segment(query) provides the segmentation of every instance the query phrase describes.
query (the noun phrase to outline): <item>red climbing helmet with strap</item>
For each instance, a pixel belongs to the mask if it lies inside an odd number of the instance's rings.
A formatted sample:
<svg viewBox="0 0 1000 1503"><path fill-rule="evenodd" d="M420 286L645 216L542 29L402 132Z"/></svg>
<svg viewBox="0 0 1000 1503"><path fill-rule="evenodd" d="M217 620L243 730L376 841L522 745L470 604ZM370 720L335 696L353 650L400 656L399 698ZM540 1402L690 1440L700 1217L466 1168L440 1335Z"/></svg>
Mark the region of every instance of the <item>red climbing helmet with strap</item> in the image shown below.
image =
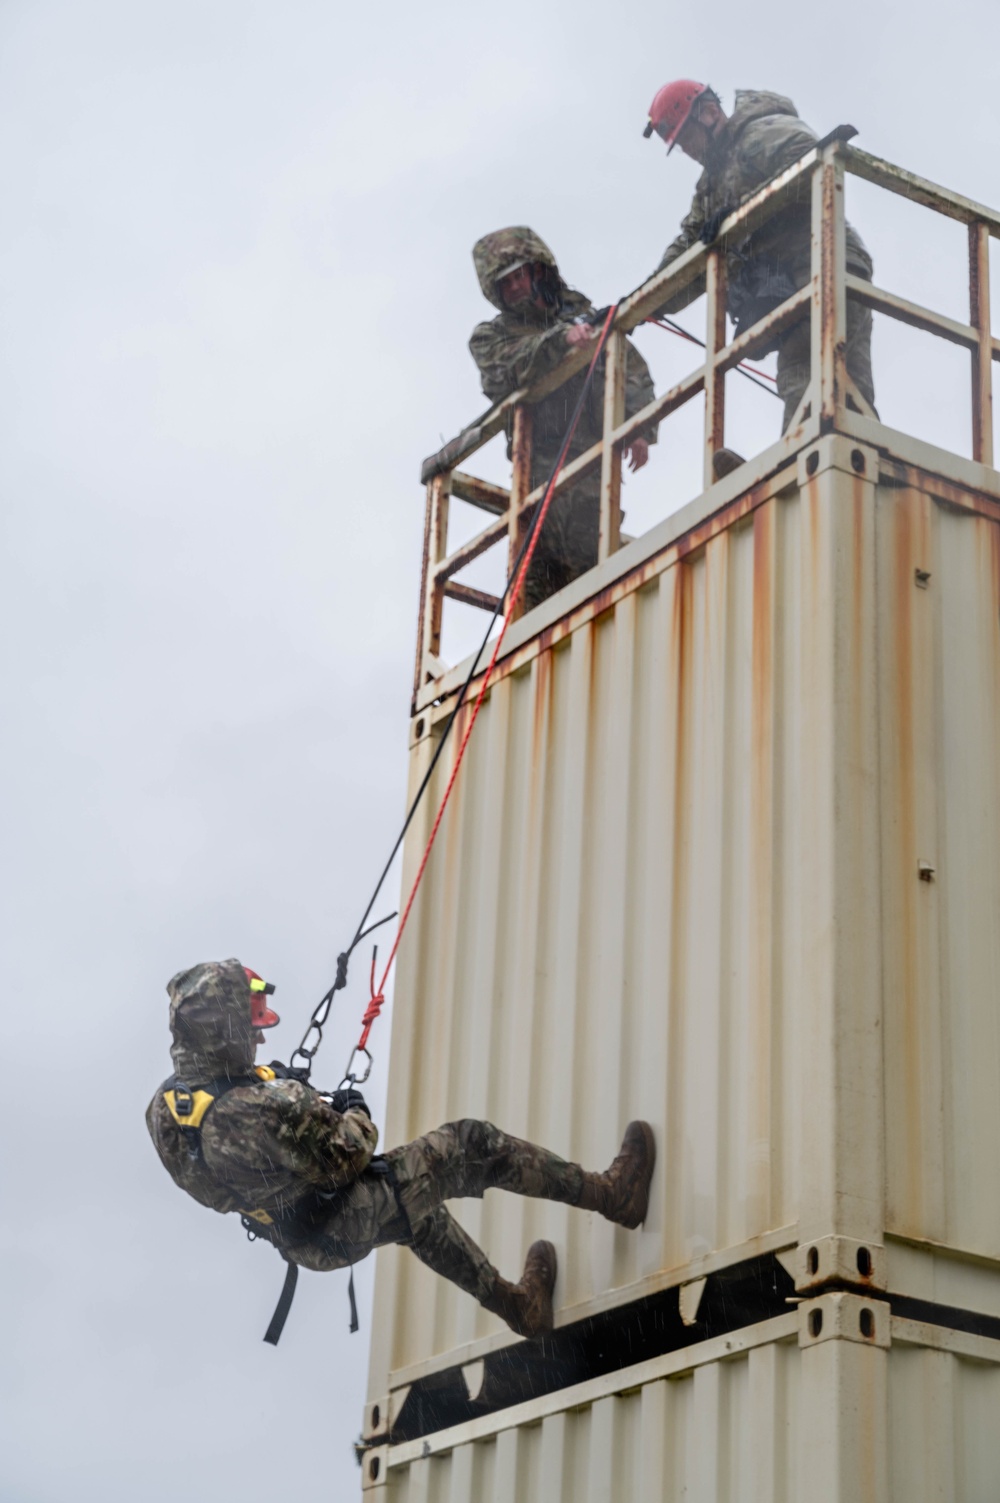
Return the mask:
<svg viewBox="0 0 1000 1503"><path fill-rule="evenodd" d="M656 93L649 109L649 117L643 133L647 139L655 130L672 150L679 134L690 115L695 102L706 93L711 94L709 86L693 80L681 79L666 84Z"/></svg>
<svg viewBox="0 0 1000 1503"><path fill-rule="evenodd" d="M275 992L274 984L265 982L255 971L245 965L244 969L250 985L251 1023L254 1028L265 1029L277 1025L280 1021L280 1016L268 1007L266 998Z"/></svg>

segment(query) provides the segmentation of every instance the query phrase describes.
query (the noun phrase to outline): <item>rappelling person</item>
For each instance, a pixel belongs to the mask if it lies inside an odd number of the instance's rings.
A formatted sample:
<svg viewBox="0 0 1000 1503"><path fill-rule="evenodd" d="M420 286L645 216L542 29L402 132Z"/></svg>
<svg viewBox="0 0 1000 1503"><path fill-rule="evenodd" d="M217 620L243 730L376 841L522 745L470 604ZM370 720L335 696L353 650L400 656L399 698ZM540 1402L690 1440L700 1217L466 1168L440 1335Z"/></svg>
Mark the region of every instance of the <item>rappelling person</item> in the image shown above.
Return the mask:
<svg viewBox="0 0 1000 1503"><path fill-rule="evenodd" d="M473 248L473 258L483 295L500 311L497 317L476 327L469 342L487 398L496 403L553 369L574 348L591 344L598 336L593 304L563 281L551 251L532 229L517 225L483 236ZM555 494L524 582L524 607L530 609L594 566L598 558L600 471L598 464ZM532 489L544 484L549 478L586 376L582 370L533 406ZM601 440L603 428L603 361L601 357L567 457L567 463ZM637 348L627 345L625 412L630 417L654 400L655 391L649 371ZM632 471L646 465L650 445L656 441L658 424L652 423L623 450ZM512 431L508 426L508 458Z"/></svg>
<svg viewBox="0 0 1000 1503"><path fill-rule="evenodd" d="M789 99L774 93L737 89L732 116L725 113L715 92L706 84L684 79L665 84L654 96L643 136L648 138L655 132L668 144L668 154L676 146L704 168L680 232L663 253L657 271L668 266L701 238L711 244L723 220L770 179L802 157L818 140ZM749 236L740 230L727 242L728 310L738 333L747 330L811 279L811 204L808 192L801 200L782 208ZM810 379L810 320L808 312L774 342L756 346L752 352L757 358L777 348L777 390L784 403L783 432L790 426ZM872 311L848 297L846 313L846 370L867 402L875 406L871 359ZM846 225L846 271L870 282L873 262L857 231ZM683 308L706 291L703 277L686 288L661 309L669 314ZM716 479L743 462L732 450L722 449L712 459ZM858 408L848 392L848 405Z"/></svg>
<svg viewBox="0 0 1000 1503"><path fill-rule="evenodd" d="M605 1173L593 1173L479 1120L459 1120L377 1157L378 1134L361 1093L352 1087L323 1094L279 1065L255 1066L255 1055L266 1030L280 1020L267 1001L275 988L235 959L200 964L177 974L168 984L174 1074L156 1091L145 1116L156 1150L175 1182L205 1207L241 1214L248 1229L272 1242L289 1263L320 1271L347 1267L389 1242L409 1246L426 1265L463 1288L520 1335L533 1336L551 1330L557 1253L549 1241L533 1242L519 1283L508 1283L445 1208L444 1202L498 1188L578 1206L625 1227L638 1228L646 1215L656 1147L648 1123L630 1123L619 1154Z"/></svg>

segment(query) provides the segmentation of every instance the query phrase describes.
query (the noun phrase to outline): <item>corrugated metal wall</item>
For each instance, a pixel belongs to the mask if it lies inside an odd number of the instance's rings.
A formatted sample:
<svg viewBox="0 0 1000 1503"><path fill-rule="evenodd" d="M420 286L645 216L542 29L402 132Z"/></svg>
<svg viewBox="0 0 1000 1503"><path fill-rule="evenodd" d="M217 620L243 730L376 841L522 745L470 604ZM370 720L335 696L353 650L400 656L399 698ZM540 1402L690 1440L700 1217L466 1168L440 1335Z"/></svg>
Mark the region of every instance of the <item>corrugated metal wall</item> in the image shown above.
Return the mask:
<svg viewBox="0 0 1000 1503"><path fill-rule="evenodd" d="M560 1301L569 1304L795 1220L797 1171L794 1147L799 1051L794 854L797 772L800 756L797 632L775 629L801 613L797 502L773 502L714 540L694 562L672 568L490 691L428 871L396 990L395 1015L414 1024L405 1059L394 1038L392 1101L389 1136L398 1141L458 1115L484 1116L596 1168L611 1160L626 1119L641 1114L654 1122L661 1149L660 1193L645 1231L632 1235L560 1207L495 1196L457 1212L505 1271L516 1273L532 1237L552 1235L563 1251ZM493 1328L491 1320L403 1255L396 1297L409 1314L394 1367Z"/></svg>
<svg viewBox="0 0 1000 1503"><path fill-rule="evenodd" d="M1000 529L994 522L936 503L930 496L907 490L885 491L878 507L880 709L888 1228L1000 1259L1000 1194L984 1191L996 1180L990 1161L1000 1134L1000 637ZM920 860L935 867L933 882L913 881ZM917 569L929 575L924 587L915 586Z"/></svg>
<svg viewBox="0 0 1000 1503"><path fill-rule="evenodd" d="M892 1503L978 1503L1000 1497L1000 1364L983 1362L948 1351L916 1345L894 1348L890 1356L888 1396L888 1430Z"/></svg>
<svg viewBox="0 0 1000 1503"><path fill-rule="evenodd" d="M794 1344L760 1347L732 1362L710 1364L680 1378L656 1381L626 1395L607 1397L582 1410L555 1414L535 1425L504 1431L491 1440L461 1446L448 1455L417 1461L400 1474L390 1473L390 1503L542 1503L617 1503L624 1499L698 1499L698 1503L745 1500L757 1503L798 1503L809 1494L799 1470L798 1446L799 1352Z"/></svg>
<svg viewBox="0 0 1000 1503"><path fill-rule="evenodd" d="M790 487L712 536L700 551L665 554L662 568L493 687L469 746L399 963L387 1141L397 1143L459 1116L485 1117L593 1167L604 1167L616 1149L621 1127L634 1114L649 1117L661 1154L650 1220L638 1234L583 1214L498 1193L451 1208L508 1276L534 1237L549 1236L558 1244L560 1307L577 1305L784 1227L792 1240L818 1170L833 1186L826 1202L812 1199L809 1237L838 1229L817 1223L816 1204L846 1204L841 1179L815 1162L819 1130L868 1176L855 1200L868 1203L862 1233L875 1238L883 1228L1000 1258L1000 1197L981 1193L1000 1136L1000 558L997 523L934 501L919 489L874 484L836 469ZM385 1393L389 1375L501 1329L468 1298L426 1270L406 1251L380 1252L371 1394ZM872 1063L855 1089L864 1120L824 1075L825 1041L815 1035L817 978L824 944L851 955L857 913L869 923L856 955L876 1002L858 1024L830 1023L849 1042L866 1030ZM819 781L815 768L830 761L829 741L844 732L837 754L844 777ZM865 827L839 849L817 846L836 825ZM430 736L414 747L413 777L426 765ZM441 793L448 767L439 768L429 809ZM935 867L934 881L920 881L917 861Z"/></svg>
<svg viewBox="0 0 1000 1503"><path fill-rule="evenodd" d="M833 1455L824 1448L822 1416L813 1412L818 1390L805 1367L811 1356L792 1342L762 1345L732 1360L707 1364L677 1377L666 1379L470 1443L389 1472L385 1503L620 1503L631 1499L662 1503L802 1503L827 1487ZM857 1490L843 1494L860 1503L877 1498L893 1503L993 1503L1000 1479L1000 1366L942 1349L895 1344L889 1353L864 1353L866 1374L858 1370L831 1397L854 1407L867 1403L866 1421L876 1439L870 1455L853 1456Z"/></svg>

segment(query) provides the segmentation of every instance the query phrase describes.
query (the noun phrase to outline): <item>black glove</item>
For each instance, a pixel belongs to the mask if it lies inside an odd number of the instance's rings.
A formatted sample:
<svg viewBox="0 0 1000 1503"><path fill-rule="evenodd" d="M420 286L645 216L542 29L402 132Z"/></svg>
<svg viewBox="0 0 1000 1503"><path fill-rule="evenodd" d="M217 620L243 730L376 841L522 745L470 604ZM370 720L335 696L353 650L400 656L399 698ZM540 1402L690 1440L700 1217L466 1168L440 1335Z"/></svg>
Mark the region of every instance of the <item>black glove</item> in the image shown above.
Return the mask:
<svg viewBox="0 0 1000 1503"><path fill-rule="evenodd" d="M342 1114L351 1111L361 1111L370 1118L371 1114L362 1093L353 1087L339 1088L331 1094L330 1098L333 1108Z"/></svg>
<svg viewBox="0 0 1000 1503"><path fill-rule="evenodd" d="M604 307L593 309L588 312L576 315L572 320L573 323L586 324L597 327L602 326L610 310L610 305L605 305Z"/></svg>
<svg viewBox="0 0 1000 1503"><path fill-rule="evenodd" d="M729 207L724 207L705 220L701 234L701 242L707 246L712 245L717 238L722 224L732 211Z"/></svg>
<svg viewBox="0 0 1000 1503"><path fill-rule="evenodd" d="M277 1080L296 1080L304 1084L309 1085L309 1066L297 1066L285 1065L282 1061L272 1060L269 1067L274 1070Z"/></svg>

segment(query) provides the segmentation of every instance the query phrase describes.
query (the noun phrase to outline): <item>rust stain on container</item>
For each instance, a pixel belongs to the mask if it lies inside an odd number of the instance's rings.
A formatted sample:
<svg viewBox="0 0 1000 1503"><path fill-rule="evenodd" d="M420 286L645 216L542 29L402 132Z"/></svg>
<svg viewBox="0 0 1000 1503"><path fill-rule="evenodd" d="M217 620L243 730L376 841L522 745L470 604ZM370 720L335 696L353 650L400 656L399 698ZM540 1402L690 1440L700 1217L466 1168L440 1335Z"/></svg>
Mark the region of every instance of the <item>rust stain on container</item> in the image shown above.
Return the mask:
<svg viewBox="0 0 1000 1503"><path fill-rule="evenodd" d="M752 645L751 649L753 708L752 739L755 752L770 745L770 722L773 706L772 656L773 640L773 615L775 604L773 593L773 557L776 502L772 501L754 514L752 629Z"/></svg>
<svg viewBox="0 0 1000 1503"><path fill-rule="evenodd" d="M561 619L551 623L513 650L500 657L493 675L493 683L521 669L536 656L558 646L586 621L596 618L613 609L619 600L654 580L667 569L696 555L716 536L751 514L773 496L772 487L765 481L737 498L665 548L594 594ZM473 698L479 681L477 676L471 687Z"/></svg>
<svg viewBox="0 0 1000 1503"><path fill-rule="evenodd" d="M891 777L894 817L884 830L882 858L888 887L899 895L894 909L903 1059L903 1110L907 1151L904 1203L919 1220L923 1186L922 1157L921 1087L920 982L917 965L919 891L913 877L916 872L916 794L913 637L915 608L913 518L914 498L907 492L893 494L890 530L891 546L886 549L885 568L891 568L893 585L889 639L892 647L891 674L886 686L891 697L894 756Z"/></svg>
<svg viewBox="0 0 1000 1503"><path fill-rule="evenodd" d="M545 732L549 719L552 676L552 649L545 649L538 655L535 672L536 676L533 687L531 759L532 767L537 774L540 764Z"/></svg>
<svg viewBox="0 0 1000 1503"><path fill-rule="evenodd" d="M780 710L776 702L775 633L777 609L775 570L778 503L773 499L754 513L751 669L751 868L755 876L751 896L751 1043L755 1059L748 1115L751 1145L774 1143L781 1130L780 1111L772 1116L772 1061L775 1050L773 1006L774 956L776 943L775 880L778 859L774 787L776 722ZM749 1189L771 1218L777 1213L768 1163L760 1162Z"/></svg>
<svg viewBox="0 0 1000 1503"><path fill-rule="evenodd" d="M989 528L989 538L988 542L992 581L994 612L996 618L1000 621L1000 528L993 526Z"/></svg>

